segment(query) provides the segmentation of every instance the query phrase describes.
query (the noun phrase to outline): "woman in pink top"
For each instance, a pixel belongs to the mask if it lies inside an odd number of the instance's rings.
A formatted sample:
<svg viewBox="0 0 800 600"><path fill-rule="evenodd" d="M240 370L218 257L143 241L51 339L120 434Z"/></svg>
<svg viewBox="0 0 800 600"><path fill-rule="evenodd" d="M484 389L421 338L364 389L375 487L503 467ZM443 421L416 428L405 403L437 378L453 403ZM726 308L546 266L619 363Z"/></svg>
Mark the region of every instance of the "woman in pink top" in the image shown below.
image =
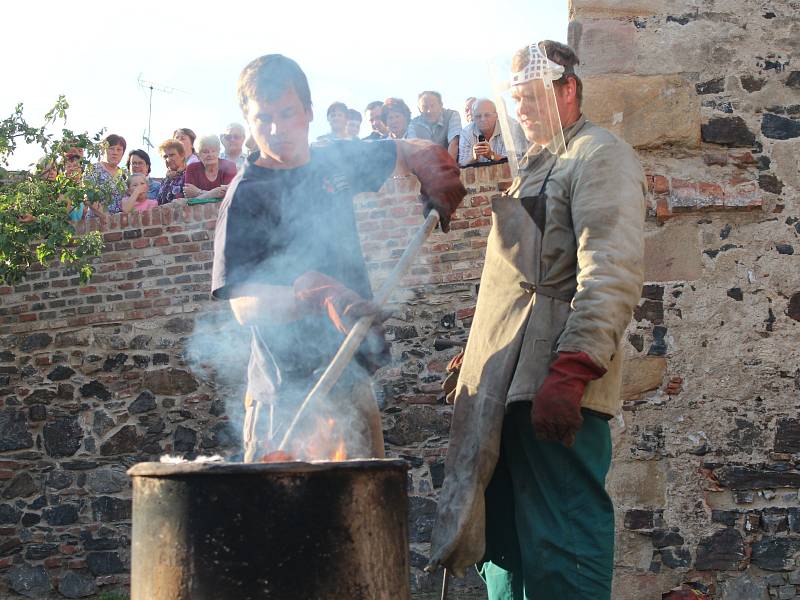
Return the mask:
<svg viewBox="0 0 800 600"><path fill-rule="evenodd" d="M228 160L219 158L220 142L217 136L209 135L198 139L196 147L201 161L187 166L184 187L184 193L187 198L223 198L229 184L233 179L237 171L235 163Z"/></svg>
<svg viewBox="0 0 800 600"><path fill-rule="evenodd" d="M127 184L127 195L121 199L121 208L123 213L142 212L158 206L157 200L148 198L148 181L146 176L142 174L134 174L129 177Z"/></svg>

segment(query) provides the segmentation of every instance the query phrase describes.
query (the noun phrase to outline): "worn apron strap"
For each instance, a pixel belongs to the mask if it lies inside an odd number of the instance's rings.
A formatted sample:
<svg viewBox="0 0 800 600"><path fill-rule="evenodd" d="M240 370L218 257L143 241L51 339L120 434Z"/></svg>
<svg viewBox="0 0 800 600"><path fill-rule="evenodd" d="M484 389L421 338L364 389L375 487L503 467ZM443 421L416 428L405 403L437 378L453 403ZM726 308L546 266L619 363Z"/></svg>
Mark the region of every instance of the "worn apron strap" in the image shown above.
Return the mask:
<svg viewBox="0 0 800 600"><path fill-rule="evenodd" d="M545 177L539 192L537 195L533 196L524 197L520 199L522 206L533 220L540 232L543 235L546 221L546 187L553 169L556 165L555 161L548 171Z"/></svg>

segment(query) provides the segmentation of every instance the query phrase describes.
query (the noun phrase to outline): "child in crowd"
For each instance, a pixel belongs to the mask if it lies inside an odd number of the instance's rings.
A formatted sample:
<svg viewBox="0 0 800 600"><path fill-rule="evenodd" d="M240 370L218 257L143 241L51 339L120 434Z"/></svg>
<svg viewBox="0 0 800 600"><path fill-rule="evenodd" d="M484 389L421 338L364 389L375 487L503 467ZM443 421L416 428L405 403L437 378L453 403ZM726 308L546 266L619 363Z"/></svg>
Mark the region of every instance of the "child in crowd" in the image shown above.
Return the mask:
<svg viewBox="0 0 800 600"><path fill-rule="evenodd" d="M137 212L142 212L158 206L157 200L148 198L148 185L146 176L139 174L133 174L128 178L127 185L127 195L123 198L121 203L122 211L126 213Z"/></svg>

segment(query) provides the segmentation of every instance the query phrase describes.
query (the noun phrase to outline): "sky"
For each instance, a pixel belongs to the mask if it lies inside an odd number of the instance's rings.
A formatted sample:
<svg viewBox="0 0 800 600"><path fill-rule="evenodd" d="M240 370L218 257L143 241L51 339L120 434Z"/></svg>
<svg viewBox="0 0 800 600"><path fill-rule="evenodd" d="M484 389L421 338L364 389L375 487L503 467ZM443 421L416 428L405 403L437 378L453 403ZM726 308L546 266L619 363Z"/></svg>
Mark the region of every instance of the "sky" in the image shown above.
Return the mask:
<svg viewBox="0 0 800 600"><path fill-rule="evenodd" d="M362 112L368 102L392 96L404 99L415 117L417 93L430 88L442 93L445 107L462 111L466 97L490 95L488 61L539 39L567 40L567 0L495 0L447 2L412 0L402 3L369 2L358 0L319 3L299 2L155 2L147 0L115 6L107 2L13 1L3 5L5 27L3 35L3 84L0 88L0 119L6 118L21 101L29 124L37 125L61 93L70 104L66 126L75 131L117 133L126 138L128 149L143 148L150 152L155 177L165 172L155 149L149 151L142 140L148 126L149 90L138 82L147 81L167 91L152 91L151 141L156 147L178 127L189 127L199 135L219 134L229 122L244 122L234 93L239 72L251 60L263 54L280 53L297 60L309 79L315 115L310 134L312 140L329 130L325 115L328 104L338 100ZM36 148L23 148L16 153L10 167L23 168L40 158ZM361 136L369 134L369 122L363 121Z"/></svg>

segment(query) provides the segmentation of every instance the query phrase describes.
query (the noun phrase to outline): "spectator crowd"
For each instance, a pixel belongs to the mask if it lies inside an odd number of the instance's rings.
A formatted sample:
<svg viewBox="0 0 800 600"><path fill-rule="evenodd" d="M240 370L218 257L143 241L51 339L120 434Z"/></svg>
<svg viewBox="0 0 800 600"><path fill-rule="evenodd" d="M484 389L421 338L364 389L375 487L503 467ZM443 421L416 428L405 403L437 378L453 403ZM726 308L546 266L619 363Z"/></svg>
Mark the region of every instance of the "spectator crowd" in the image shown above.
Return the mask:
<svg viewBox="0 0 800 600"><path fill-rule="evenodd" d="M198 137L192 129L181 127L158 146L159 156L166 168L166 174L161 180L151 179L152 158L144 149L129 150L126 159L127 143L124 137L113 133L104 138L102 156L96 163L85 164L83 148L78 147L67 148L60 165L39 165L40 175L53 177L60 170L73 179L81 178L104 190L107 197L69 205L67 209L72 220L118 213L139 212L184 199L191 204L220 201L249 153L257 149L240 123L230 123L221 134ZM401 99L392 97L369 103L364 110L371 132L360 138L363 120L361 112L337 101L329 106L326 115L330 130L311 145L323 145L342 140L366 141L386 139L424 139L443 146L461 167L477 166L506 160L508 155L499 123L496 105L491 99L470 97L465 101L464 112L467 123L462 127L460 112L445 107L440 92L428 90L420 93L417 99L418 116L412 118L411 108ZM518 125L512 121L512 134L517 148L525 148L524 136Z"/></svg>

